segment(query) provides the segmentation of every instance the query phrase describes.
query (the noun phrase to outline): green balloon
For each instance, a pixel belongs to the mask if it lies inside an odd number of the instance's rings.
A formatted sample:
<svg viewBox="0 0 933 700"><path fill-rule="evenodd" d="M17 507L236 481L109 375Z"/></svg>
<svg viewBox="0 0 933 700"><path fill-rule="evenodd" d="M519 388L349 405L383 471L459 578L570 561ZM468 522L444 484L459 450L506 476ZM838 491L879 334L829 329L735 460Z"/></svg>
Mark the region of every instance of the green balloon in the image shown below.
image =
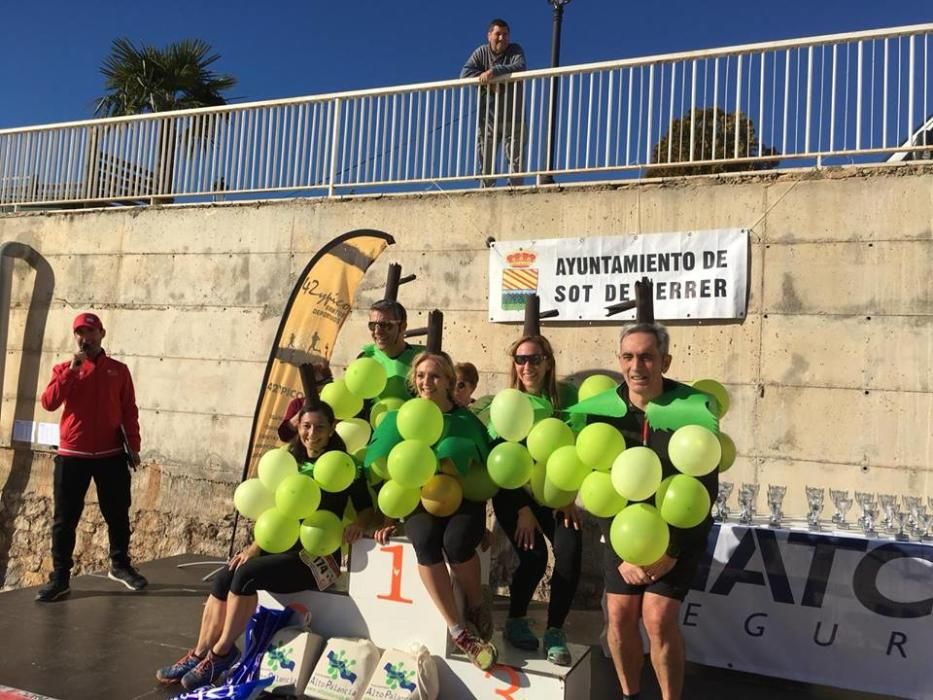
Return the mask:
<svg viewBox="0 0 933 700"><path fill-rule="evenodd" d="M582 382L578 390L578 401L582 401L596 395L615 388L618 384L612 377L600 374L596 374L588 377Z"/></svg>
<svg viewBox="0 0 933 700"><path fill-rule="evenodd" d="M360 412L363 407L363 399L349 390L344 379L339 378L321 388L320 399L330 405L334 412L335 416L339 421L351 418Z"/></svg>
<svg viewBox="0 0 933 700"><path fill-rule="evenodd" d="M298 469L297 463L286 447L272 449L263 454L259 462L257 471L259 480L273 495L280 482L287 477L297 473Z"/></svg>
<svg viewBox="0 0 933 700"><path fill-rule="evenodd" d="M529 486L533 499L539 504L554 508L564 507L575 499L576 493L572 491L564 491L554 486L546 477L547 466L545 462L536 462L532 469Z"/></svg>
<svg viewBox="0 0 933 700"><path fill-rule="evenodd" d="M415 398L407 401L400 407L397 419L397 428L402 437L408 440L417 440L431 446L440 439L444 428L444 417L439 407L432 400L421 398Z"/></svg>
<svg viewBox="0 0 933 700"><path fill-rule="evenodd" d="M300 473L288 477L279 484L275 494L275 506L283 514L299 520L308 517L318 509L321 499L321 493L319 485L309 476Z"/></svg>
<svg viewBox="0 0 933 700"><path fill-rule="evenodd" d="M616 516L627 504L627 500L616 492L612 485L610 473L595 471L587 475L580 488L579 492L584 508L596 517L606 518Z"/></svg>
<svg viewBox="0 0 933 700"><path fill-rule="evenodd" d="M614 427L606 423L593 423L585 427L578 435L576 441L576 448L578 456L583 463L592 468L604 472L608 472L617 456L625 449L625 442L621 433Z"/></svg>
<svg viewBox="0 0 933 700"><path fill-rule="evenodd" d="M659 458L655 452L648 447L638 446L623 451L614 461L611 471L611 482L618 493L630 501L643 501L655 493L662 479L662 466Z"/></svg>
<svg viewBox="0 0 933 700"><path fill-rule="evenodd" d="M371 436L372 430L370 424L366 420L359 418L351 418L337 423L336 430L337 433L345 443L348 453L355 453L366 447Z"/></svg>
<svg viewBox="0 0 933 700"><path fill-rule="evenodd" d="M327 510L319 510L303 520L299 533L300 540L304 549L313 556L323 556L331 554L341 547L343 536L343 523L337 515Z"/></svg>
<svg viewBox="0 0 933 700"><path fill-rule="evenodd" d="M734 464L736 457L736 447L734 442L727 433L720 432L718 437L721 447L721 458L718 466L720 472L725 472Z"/></svg>
<svg viewBox="0 0 933 700"><path fill-rule="evenodd" d="M516 442L520 441L526 437L534 424L534 409L527 396L517 389L509 388L501 391L494 397L490 405L490 421L497 434L506 440Z"/></svg>
<svg viewBox="0 0 933 700"><path fill-rule="evenodd" d="M696 425L686 425L675 431L670 440L668 448L669 457L674 466L683 473L693 476L702 476L711 472L717 468L722 456L722 448L716 435L706 428Z"/></svg>
<svg viewBox="0 0 933 700"><path fill-rule="evenodd" d="M409 439L396 444L388 455L388 472L391 479L406 488L420 488L437 472L437 458L427 443L418 440Z"/></svg>
<svg viewBox="0 0 933 700"><path fill-rule="evenodd" d="M665 479L658 491L656 498L656 504L660 512L661 517L668 523L676 527L685 529L695 527L705 520L710 513L711 503L709 494L704 485L697 478L679 473Z"/></svg>
<svg viewBox="0 0 933 700"><path fill-rule="evenodd" d="M376 402L372 407L370 413L370 423L373 428L377 427L387 412L400 409L405 402L404 399L389 397Z"/></svg>
<svg viewBox="0 0 933 700"><path fill-rule="evenodd" d="M415 510L420 502L421 494L420 488L406 488L394 480L390 480L384 483L378 494L378 501L379 509L388 517L397 519L405 517Z"/></svg>
<svg viewBox="0 0 933 700"><path fill-rule="evenodd" d="M570 504L576 499L577 491L567 491L557 488L546 476L541 489L542 493L542 504L551 508L562 508Z"/></svg>
<svg viewBox="0 0 933 700"><path fill-rule="evenodd" d="M344 377L348 389L354 394L364 399L373 398L379 395L385 388L387 381L387 375L385 369L377 360L367 357L363 357L355 360L348 365Z"/></svg>
<svg viewBox="0 0 933 700"><path fill-rule="evenodd" d="M640 566L648 566L658 561L666 552L669 544L670 534L668 526L655 507L642 503L627 506L616 515L610 527L610 542L617 555L625 561Z"/></svg>
<svg viewBox="0 0 933 700"><path fill-rule="evenodd" d="M528 450L534 460L546 462L552 453L558 448L573 444L574 440L573 432L567 424L556 418L550 417L542 420L535 424L529 432L526 441Z"/></svg>
<svg viewBox="0 0 933 700"><path fill-rule="evenodd" d="M263 512L256 521L254 528L254 540L262 550L269 553L281 553L292 547L298 539L299 533L299 521L282 513L276 507Z"/></svg>
<svg viewBox="0 0 933 700"><path fill-rule="evenodd" d="M376 474L382 479L390 479L387 466L388 458L386 455L373 461L370 465L370 471Z"/></svg>
<svg viewBox="0 0 933 700"><path fill-rule="evenodd" d="M693 388L709 395L716 399L717 407L718 411L715 412L717 417L721 418L728 412L730 405L730 397L728 392L722 384L715 380L711 379L702 379L695 381L692 385Z"/></svg>
<svg viewBox="0 0 933 700"><path fill-rule="evenodd" d="M581 462L573 445L569 445L556 449L547 461L547 479L557 488L566 492L577 492L586 476L590 473L591 469Z"/></svg>
<svg viewBox="0 0 933 700"><path fill-rule="evenodd" d="M275 496L257 477L242 482L236 489L233 498L235 507L245 517L255 521L262 513L275 506Z"/></svg>
<svg viewBox="0 0 933 700"><path fill-rule="evenodd" d="M475 502L484 502L495 496L499 489L498 485L492 480L485 466L476 463L472 463L465 474L460 476L460 480L463 492L463 497L467 500Z"/></svg>
<svg viewBox="0 0 933 700"><path fill-rule="evenodd" d="M527 483L530 477L534 461L528 449L519 443L511 442L504 442L495 446L488 455L486 466L490 477L499 487L507 489L516 489Z"/></svg>
<svg viewBox="0 0 933 700"><path fill-rule="evenodd" d="M345 452L337 450L332 450L321 455L315 463L313 471L313 477L322 490L333 493L337 493L346 490L356 477L356 465L351 456Z"/></svg>

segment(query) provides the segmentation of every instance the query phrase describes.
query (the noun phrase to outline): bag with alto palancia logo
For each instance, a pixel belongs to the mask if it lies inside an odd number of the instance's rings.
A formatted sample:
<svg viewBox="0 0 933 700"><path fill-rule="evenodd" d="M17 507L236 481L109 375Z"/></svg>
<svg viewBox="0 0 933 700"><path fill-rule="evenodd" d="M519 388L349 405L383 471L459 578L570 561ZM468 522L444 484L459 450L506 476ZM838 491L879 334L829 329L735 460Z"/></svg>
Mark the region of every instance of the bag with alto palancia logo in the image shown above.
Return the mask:
<svg viewBox="0 0 933 700"><path fill-rule="evenodd" d="M361 700L380 657L378 648L368 639L341 638L332 638L328 642L304 690L304 695L322 700Z"/></svg>
<svg viewBox="0 0 933 700"><path fill-rule="evenodd" d="M273 682L265 691L276 694L299 695L299 689L306 686L316 663L320 656L324 646L324 639L306 628L292 626L278 631L271 640L263 656L259 678L273 677Z"/></svg>
<svg viewBox="0 0 933 700"><path fill-rule="evenodd" d="M397 649L387 649L380 659L363 696L363 700L437 700L439 693L439 683L436 663L426 648L420 645L415 645L407 652Z"/></svg>

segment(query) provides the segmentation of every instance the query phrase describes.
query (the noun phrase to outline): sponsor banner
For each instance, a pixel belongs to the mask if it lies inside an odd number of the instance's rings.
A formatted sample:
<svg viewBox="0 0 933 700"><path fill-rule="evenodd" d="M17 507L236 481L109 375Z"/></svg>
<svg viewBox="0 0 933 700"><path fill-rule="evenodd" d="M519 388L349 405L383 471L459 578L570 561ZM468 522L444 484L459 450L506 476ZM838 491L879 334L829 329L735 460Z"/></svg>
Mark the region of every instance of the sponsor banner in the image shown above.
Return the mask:
<svg viewBox="0 0 933 700"><path fill-rule="evenodd" d="M852 535L726 525L712 529L705 561L681 610L681 623L687 646L687 657L694 662L748 672L856 690L910 698L933 698L928 652L933 646L933 544L868 539Z"/></svg>
<svg viewBox="0 0 933 700"><path fill-rule="evenodd" d="M654 309L657 320L740 319L745 317L749 263L748 231L740 228L688 232L494 242L490 247L489 268L489 315L493 322L522 321L526 297L536 293L541 297L541 310L559 310L558 321L606 321L606 307L635 298L635 282L647 277L654 282ZM612 317L621 320L635 319L633 309Z"/></svg>
<svg viewBox="0 0 933 700"><path fill-rule="evenodd" d="M299 370L300 364L330 359L339 331L350 312L357 287L369 267L388 245L395 242L391 236L380 231L361 229L344 234L331 241L315 254L300 276L287 304L271 352L256 409L243 478L255 476L259 459L264 452L279 445L277 430L289 402L303 393Z"/></svg>

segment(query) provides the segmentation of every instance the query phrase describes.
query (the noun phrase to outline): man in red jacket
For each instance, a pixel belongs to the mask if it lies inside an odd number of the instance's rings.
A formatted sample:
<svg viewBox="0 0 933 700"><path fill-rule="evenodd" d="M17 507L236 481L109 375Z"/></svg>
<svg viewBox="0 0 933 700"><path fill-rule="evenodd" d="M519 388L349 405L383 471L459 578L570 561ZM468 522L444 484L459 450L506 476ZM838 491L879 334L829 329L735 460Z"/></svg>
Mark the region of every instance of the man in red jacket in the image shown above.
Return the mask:
<svg viewBox="0 0 933 700"><path fill-rule="evenodd" d="M68 595L77 526L83 510L86 493L92 478L95 482L100 508L108 527L111 565L108 577L135 591L142 590L148 583L131 565L129 557L130 526L129 522L130 492L130 475L128 463L134 467L139 465L140 435L133 383L127 366L106 355L100 344L106 334L98 315L83 312L74 319L73 328L77 351L71 360L56 365L50 382L41 397L41 404L48 411L54 411L64 404L60 425L59 451L54 461L54 516L52 528L53 571L35 599L46 603Z"/></svg>

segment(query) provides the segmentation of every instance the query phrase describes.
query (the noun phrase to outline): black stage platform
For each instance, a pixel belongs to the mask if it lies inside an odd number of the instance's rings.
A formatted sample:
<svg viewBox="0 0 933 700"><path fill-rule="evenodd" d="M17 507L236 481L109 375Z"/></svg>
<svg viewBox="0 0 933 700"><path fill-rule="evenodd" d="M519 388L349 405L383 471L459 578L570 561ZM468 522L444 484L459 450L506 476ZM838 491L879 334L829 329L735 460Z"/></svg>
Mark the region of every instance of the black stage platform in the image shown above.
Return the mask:
<svg viewBox="0 0 933 700"><path fill-rule="evenodd" d="M181 563L204 560L203 555L182 555L143 564L139 568L151 583L143 593L133 593L102 575L84 575L72 580L72 594L63 600L44 604L34 602L36 587L0 593L0 700L41 696L62 700L132 700L146 698L172 698L181 688L162 688L154 678L155 668L172 662L190 647L197 633L203 604L210 586L200 580L210 567L176 568ZM861 700L884 697L803 684L725 670L688 664L686 698L702 700L728 698L775 700L785 698L815 698ZM566 627L570 640L594 645L592 668L593 700L608 700L622 697L610 660L605 659L597 642L602 623L600 611L573 611ZM643 700L654 700L659 697L652 670L646 665ZM499 626L507 611L507 601L500 599L495 606ZM531 615L538 617L544 617L544 606L537 606ZM12 693L8 688L19 689L35 696Z"/></svg>

